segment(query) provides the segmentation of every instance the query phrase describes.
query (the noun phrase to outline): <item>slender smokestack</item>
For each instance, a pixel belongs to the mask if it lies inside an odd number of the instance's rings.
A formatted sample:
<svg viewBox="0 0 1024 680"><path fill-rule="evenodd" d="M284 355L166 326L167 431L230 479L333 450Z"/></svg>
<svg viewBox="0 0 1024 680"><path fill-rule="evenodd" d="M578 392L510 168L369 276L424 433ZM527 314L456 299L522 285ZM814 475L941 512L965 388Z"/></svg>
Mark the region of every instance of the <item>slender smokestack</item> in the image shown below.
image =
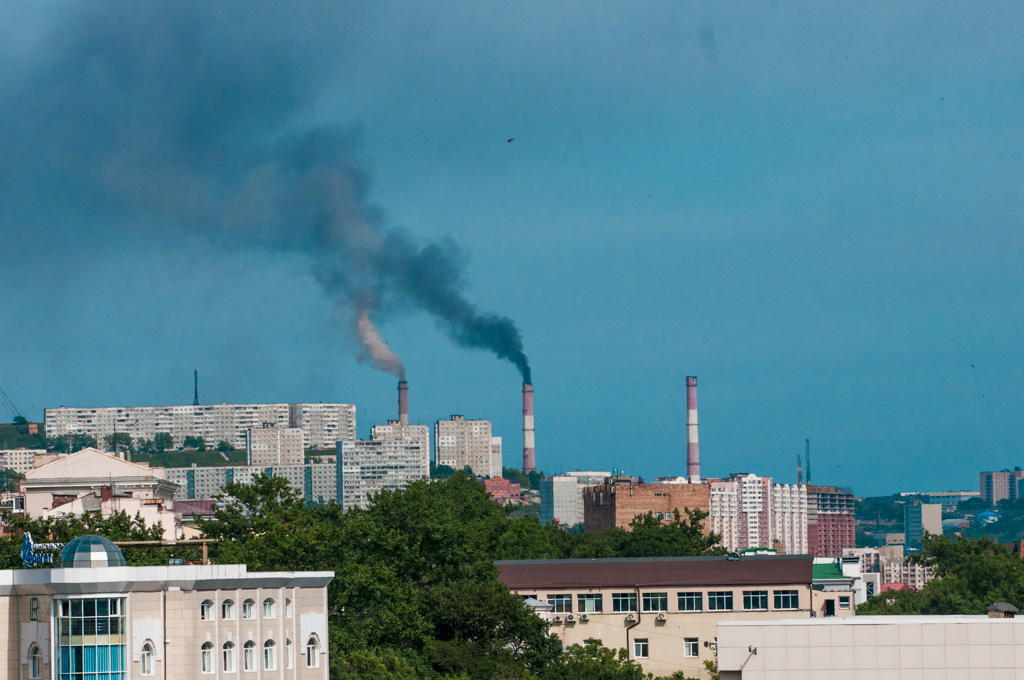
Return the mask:
<svg viewBox="0 0 1024 680"><path fill-rule="evenodd" d="M697 395L696 397L697 383L696 377L688 376L686 380L687 392L687 431L688 435L687 446L687 475L691 483L700 483L700 466L698 440Z"/></svg>
<svg viewBox="0 0 1024 680"><path fill-rule="evenodd" d="M408 409L408 382L402 379L398 384L398 391L399 399L398 403L399 419L399 423L404 426L409 424Z"/></svg>
<svg viewBox="0 0 1024 680"><path fill-rule="evenodd" d="M533 472L535 468L534 429L533 398L533 388L532 384L523 382L523 431L524 435L523 458L523 473Z"/></svg>

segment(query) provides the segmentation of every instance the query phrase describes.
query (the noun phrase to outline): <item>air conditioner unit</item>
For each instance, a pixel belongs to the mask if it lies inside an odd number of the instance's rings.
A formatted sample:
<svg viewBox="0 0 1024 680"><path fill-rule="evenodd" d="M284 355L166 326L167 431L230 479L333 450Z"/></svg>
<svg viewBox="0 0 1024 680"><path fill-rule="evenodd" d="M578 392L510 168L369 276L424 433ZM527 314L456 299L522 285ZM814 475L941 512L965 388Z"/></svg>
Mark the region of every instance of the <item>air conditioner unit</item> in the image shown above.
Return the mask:
<svg viewBox="0 0 1024 680"><path fill-rule="evenodd" d="M575 619L574 615L570 614L568 614L565 619L567 622L571 622L575 620Z"/></svg>
<svg viewBox="0 0 1024 680"><path fill-rule="evenodd" d="M580 621L585 621L589 620L589 615L586 613L582 613L579 617Z"/></svg>
<svg viewBox="0 0 1024 680"><path fill-rule="evenodd" d="M657 620L660 621L665 621L667 617L665 613L659 613L657 616Z"/></svg>
<svg viewBox="0 0 1024 680"><path fill-rule="evenodd" d="M631 613L626 616L626 620L629 621L635 621L636 619L636 615Z"/></svg>
<svg viewBox="0 0 1024 680"><path fill-rule="evenodd" d="M562 617L559 615L555 615L552 619L552 621L556 623L560 623L562 621Z"/></svg>

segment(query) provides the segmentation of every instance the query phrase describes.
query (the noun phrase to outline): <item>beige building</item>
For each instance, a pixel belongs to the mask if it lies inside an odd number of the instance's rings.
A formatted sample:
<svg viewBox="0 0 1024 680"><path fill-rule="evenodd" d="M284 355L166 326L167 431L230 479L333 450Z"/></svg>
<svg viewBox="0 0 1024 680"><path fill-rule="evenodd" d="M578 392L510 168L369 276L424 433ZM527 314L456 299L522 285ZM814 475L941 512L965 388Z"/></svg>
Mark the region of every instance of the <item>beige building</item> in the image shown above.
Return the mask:
<svg viewBox="0 0 1024 680"><path fill-rule="evenodd" d="M144 439L152 440L158 432L170 434L176 447L181 447L186 436L202 437L211 448L221 441L226 441L238 450L245 447L248 429L270 426L282 428L297 427L303 431L303 447L308 448L331 448L338 441L355 439L355 405L333 403L307 404L221 404L209 405L120 407L78 408L61 407L45 409L45 432L48 437L75 434L93 436L102 447L105 437L116 432L129 434L133 440Z"/></svg>
<svg viewBox="0 0 1024 680"><path fill-rule="evenodd" d="M246 434L246 441L247 461L249 466L300 466L304 463L303 432L300 428L288 428L265 427L249 429Z"/></svg>
<svg viewBox="0 0 1024 680"><path fill-rule="evenodd" d="M845 618L798 620L722 621L717 628L720 680L856 680L862 678L905 680L1013 680L1024 675L1024 619L977 616L858 616Z"/></svg>
<svg viewBox="0 0 1024 680"><path fill-rule="evenodd" d="M613 649L622 648L647 671L660 676L682 671L689 677L710 678L703 662L715 659L714 644L719 622L756 619L809 618L811 607L812 558L808 556L753 556L734 559L723 557L499 561L499 578L517 595L550 605L537 613L550 622L550 631L566 645L581 644L592 638Z"/></svg>
<svg viewBox="0 0 1024 680"><path fill-rule="evenodd" d="M0 451L0 468L10 470L20 475L25 473L35 467L37 458L41 458L47 456L46 449L5 449Z"/></svg>
<svg viewBox="0 0 1024 680"><path fill-rule="evenodd" d="M440 420L435 423L434 430L435 453L434 458L436 466L445 465L456 470L461 470L468 466L472 469L474 475L482 477L500 477L502 473L501 446L499 437L495 451L492 433L492 423L487 420L467 420L461 415L454 415L448 420Z"/></svg>
<svg viewBox="0 0 1024 680"><path fill-rule="evenodd" d="M108 540L95 536L84 536L67 543L56 561L57 568L0 571L0 640L0 664L6 678L51 678L55 680L124 680L149 677L171 680L229 678L325 680L328 676L327 589L334 572L248 572L245 565L186 565L126 567L121 551Z"/></svg>
<svg viewBox="0 0 1024 680"><path fill-rule="evenodd" d="M424 425L406 425L391 419L387 424L374 426L371 431L371 439L348 442L339 441L337 447L336 490L336 501L347 510L353 507L366 507L371 495L384 490L402 490L412 481L429 478L429 428Z"/></svg>
<svg viewBox="0 0 1024 680"><path fill-rule="evenodd" d="M110 454L91 448L87 448L27 471L19 486L25 497L24 506L27 516L38 518L58 517L98 513L105 517L123 511L130 517L141 516L149 525L158 524L163 526L165 540L174 540L179 537L178 524L173 508L173 499L177 486L166 479L164 470L125 461Z"/></svg>

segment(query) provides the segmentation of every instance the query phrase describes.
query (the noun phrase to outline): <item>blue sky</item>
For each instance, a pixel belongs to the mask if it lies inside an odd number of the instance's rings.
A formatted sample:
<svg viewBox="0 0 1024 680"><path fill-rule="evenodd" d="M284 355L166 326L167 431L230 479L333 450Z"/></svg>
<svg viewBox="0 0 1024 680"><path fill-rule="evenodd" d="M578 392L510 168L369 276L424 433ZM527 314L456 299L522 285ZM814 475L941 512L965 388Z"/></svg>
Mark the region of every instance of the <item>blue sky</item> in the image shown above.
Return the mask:
<svg viewBox="0 0 1024 680"><path fill-rule="evenodd" d="M545 471L617 467L648 478L685 472L685 375L698 375L703 474L749 471L794 481L796 456L810 437L815 482L849 485L862 494L977 487L977 471L1022 464L1023 385L1024 12L1018 4L754 3L721 7L707 3L300 3L282 11L269 4L183 3L161 8L112 3L3 6L0 12L0 120L7 150L0 162L0 236L3 240L0 387L33 419L47 406L190 403L192 368L199 368L202 401L343 401L357 403L360 434L395 413L395 379L355 360L351 295L325 283L324 267L347 280L366 266L357 248L335 257L332 242L309 237L307 183L278 180L302 164L291 142L329 136L313 153L353 182L344 202L356 223L415 245L456 243L465 300L517 323L535 376L538 466ZM454 413L491 419L506 443L505 465L520 464L520 373L487 351L456 346L412 292L370 276L354 280L381 293L374 321L408 369L412 418L427 424Z"/></svg>

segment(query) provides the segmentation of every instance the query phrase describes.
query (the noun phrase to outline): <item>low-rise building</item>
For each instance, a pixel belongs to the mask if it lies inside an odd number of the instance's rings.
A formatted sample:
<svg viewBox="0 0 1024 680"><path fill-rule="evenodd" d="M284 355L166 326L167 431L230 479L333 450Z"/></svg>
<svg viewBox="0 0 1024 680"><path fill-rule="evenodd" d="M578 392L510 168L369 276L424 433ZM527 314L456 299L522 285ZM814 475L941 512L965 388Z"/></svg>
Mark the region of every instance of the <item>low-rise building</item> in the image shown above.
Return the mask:
<svg viewBox="0 0 1024 680"><path fill-rule="evenodd" d="M671 521L677 511L685 519L687 509L696 509L708 513L710 509L709 485L703 483L691 484L683 480L678 483L643 484L629 476L612 476L602 484L584 488L583 495L584 529L586 533L596 533L615 527L629 529L631 522L638 516L650 513L664 521Z"/></svg>
<svg viewBox="0 0 1024 680"><path fill-rule="evenodd" d="M0 669L6 678L52 678L56 680L124 680L149 677L178 680L206 677L294 678L298 680L326 680L328 673L327 587L334 572L248 572L246 565L185 565L128 567L119 548L105 538L84 535L64 545L53 569L0 570Z"/></svg>
<svg viewBox="0 0 1024 680"><path fill-rule="evenodd" d="M499 477L492 477L483 481L488 494L497 502L501 504L519 504L522 500L521 484Z"/></svg>
<svg viewBox="0 0 1024 680"><path fill-rule="evenodd" d="M689 677L710 678L703 662L714 659L714 644L719 621L810 617L811 605L812 558L808 556L755 556L732 559L724 557L505 561L498 562L499 578L516 594L553 605L549 611L537 608L537 613L551 623L550 631L567 646L595 639L612 649L623 648L648 672L665 676L681 670Z"/></svg>

